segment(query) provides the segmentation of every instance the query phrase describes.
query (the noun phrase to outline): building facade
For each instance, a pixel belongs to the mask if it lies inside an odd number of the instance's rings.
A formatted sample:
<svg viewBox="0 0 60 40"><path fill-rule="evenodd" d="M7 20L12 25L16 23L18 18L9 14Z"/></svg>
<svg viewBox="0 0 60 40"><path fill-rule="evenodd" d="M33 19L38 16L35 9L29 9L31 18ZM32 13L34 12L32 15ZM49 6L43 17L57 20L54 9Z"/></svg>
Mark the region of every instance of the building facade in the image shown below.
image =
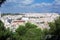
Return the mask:
<svg viewBox="0 0 60 40"><path fill-rule="evenodd" d="M24 13L24 15L19 14L21 15L5 15L1 17L1 19L3 22L6 28L8 28L8 27L12 30L16 30L14 29L18 28L19 25L22 25L29 21L30 22L37 25L39 27L37 28L45 29L43 28L48 28L49 29L48 21L49 22L53 22L58 16L59 18L59 14L55 13Z"/></svg>

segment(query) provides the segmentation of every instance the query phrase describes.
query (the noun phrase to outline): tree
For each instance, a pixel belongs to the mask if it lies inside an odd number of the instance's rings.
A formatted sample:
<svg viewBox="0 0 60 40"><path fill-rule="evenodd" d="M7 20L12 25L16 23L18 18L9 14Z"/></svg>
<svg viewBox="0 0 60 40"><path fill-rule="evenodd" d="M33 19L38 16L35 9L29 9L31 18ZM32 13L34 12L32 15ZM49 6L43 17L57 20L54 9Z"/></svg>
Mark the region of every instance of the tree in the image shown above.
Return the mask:
<svg viewBox="0 0 60 40"><path fill-rule="evenodd" d="M20 25L16 30L15 32L10 31L10 29L8 27L7 30L4 26L3 22L1 20L0 23L0 40L46 40L44 39L45 37L45 36L47 33L46 29L44 30L42 30L36 26L36 25L29 22L28 22L24 25Z"/></svg>
<svg viewBox="0 0 60 40"><path fill-rule="evenodd" d="M24 25L20 25L19 28L16 29L16 32L19 33L20 36L25 34L27 29L26 28Z"/></svg>
<svg viewBox="0 0 60 40"><path fill-rule="evenodd" d="M4 26L3 22L0 20L0 40L7 40L11 35L11 30L10 32L8 28L7 30Z"/></svg>
<svg viewBox="0 0 60 40"><path fill-rule="evenodd" d="M27 22L26 24L25 22L25 27L29 29L32 28L37 28L37 26L36 25L29 22Z"/></svg>
<svg viewBox="0 0 60 40"><path fill-rule="evenodd" d="M44 34L42 30L40 28L38 29L32 28L34 29L30 29L26 32L25 36L23 36L22 40L43 40L44 36Z"/></svg>
<svg viewBox="0 0 60 40"><path fill-rule="evenodd" d="M27 22L25 25L21 25L16 29L15 35L13 35L13 38L14 40L43 40L45 36L44 32L40 28L37 28L37 26L35 24L32 24L33 23ZM18 36L17 35L18 35ZM17 36L17 37L16 36ZM18 37L18 38L17 38Z"/></svg>
<svg viewBox="0 0 60 40"><path fill-rule="evenodd" d="M0 7L5 1L7 0L0 0Z"/></svg>
<svg viewBox="0 0 60 40"><path fill-rule="evenodd" d="M0 19L0 31L3 30L5 30L4 24Z"/></svg>
<svg viewBox="0 0 60 40"><path fill-rule="evenodd" d="M53 22L49 23L50 29L49 28L49 33L51 36L52 37L47 40L60 40L60 17L56 19L55 22Z"/></svg>

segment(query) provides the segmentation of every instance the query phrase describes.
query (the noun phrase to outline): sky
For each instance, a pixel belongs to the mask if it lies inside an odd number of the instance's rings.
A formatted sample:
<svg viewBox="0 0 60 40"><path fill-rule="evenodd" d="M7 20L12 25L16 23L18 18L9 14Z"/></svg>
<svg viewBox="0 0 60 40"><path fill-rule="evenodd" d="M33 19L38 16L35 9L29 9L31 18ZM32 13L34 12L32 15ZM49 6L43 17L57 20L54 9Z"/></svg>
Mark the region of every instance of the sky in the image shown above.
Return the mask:
<svg viewBox="0 0 60 40"><path fill-rule="evenodd" d="M60 13L60 0L5 0L7 1L3 4L2 5L0 8L0 11L3 13Z"/></svg>

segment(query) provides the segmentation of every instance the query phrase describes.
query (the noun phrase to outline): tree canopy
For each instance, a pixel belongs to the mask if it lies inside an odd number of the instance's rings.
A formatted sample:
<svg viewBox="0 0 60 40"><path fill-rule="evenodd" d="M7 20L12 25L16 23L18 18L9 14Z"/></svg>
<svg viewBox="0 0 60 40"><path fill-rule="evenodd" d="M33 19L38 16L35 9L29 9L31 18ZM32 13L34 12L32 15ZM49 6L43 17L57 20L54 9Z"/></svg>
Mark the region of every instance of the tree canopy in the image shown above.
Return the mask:
<svg viewBox="0 0 60 40"><path fill-rule="evenodd" d="M37 26L35 24L32 24L33 23L27 22L25 25L20 25L16 30L15 34L12 39L14 39L14 40L43 40L45 36L44 32L40 28L37 28ZM17 35L18 35L18 36ZM17 36L17 37L16 36Z"/></svg>
<svg viewBox="0 0 60 40"><path fill-rule="evenodd" d="M0 40L7 40L9 37L10 39L10 37L12 33L10 30L5 28L3 23L0 19Z"/></svg>
<svg viewBox="0 0 60 40"><path fill-rule="evenodd" d="M7 0L0 0L0 7L5 1Z"/></svg>
<svg viewBox="0 0 60 40"><path fill-rule="evenodd" d="M56 19L55 22L50 22L49 25L50 26L49 33L51 36L52 37L47 40L60 40L60 17Z"/></svg>

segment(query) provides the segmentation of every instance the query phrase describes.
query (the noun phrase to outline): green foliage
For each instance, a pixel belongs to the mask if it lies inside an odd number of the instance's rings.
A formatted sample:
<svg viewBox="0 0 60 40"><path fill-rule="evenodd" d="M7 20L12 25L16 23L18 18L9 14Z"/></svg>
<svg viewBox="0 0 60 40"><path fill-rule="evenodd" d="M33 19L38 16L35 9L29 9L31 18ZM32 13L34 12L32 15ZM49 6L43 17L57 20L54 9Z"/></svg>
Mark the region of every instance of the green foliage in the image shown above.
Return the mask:
<svg viewBox="0 0 60 40"><path fill-rule="evenodd" d="M44 35L48 35L50 31L47 29L43 29L43 31Z"/></svg>
<svg viewBox="0 0 60 40"><path fill-rule="evenodd" d="M20 25L16 30L16 32L20 35L24 35L26 31L26 27L22 25Z"/></svg>
<svg viewBox="0 0 60 40"><path fill-rule="evenodd" d="M56 32L56 27L55 23L51 23L53 22L49 23L50 28L49 32L50 34L54 34L55 30Z"/></svg>
<svg viewBox="0 0 60 40"><path fill-rule="evenodd" d="M37 28L37 26L36 25L29 22L28 21L25 25L25 27L29 29L32 28Z"/></svg>
<svg viewBox="0 0 60 40"><path fill-rule="evenodd" d="M0 31L3 30L5 30L5 28L3 23L0 19Z"/></svg>
<svg viewBox="0 0 60 40"><path fill-rule="evenodd" d="M56 31L56 33L57 31L60 36L60 16L56 21L55 19Z"/></svg>
<svg viewBox="0 0 60 40"><path fill-rule="evenodd" d="M15 32L16 34L14 35L14 40L43 40L45 36L44 32L40 28L37 28L37 26L35 24L31 24L30 22L27 22L25 25L21 25L16 29L16 32ZM17 35L18 35L18 36ZM17 37L16 37L17 36ZM18 38L17 38L18 37Z"/></svg>
<svg viewBox="0 0 60 40"><path fill-rule="evenodd" d="M12 34L12 39L10 40L20 40L20 35L18 33L14 32L13 36Z"/></svg>
<svg viewBox="0 0 60 40"><path fill-rule="evenodd" d="M42 40L43 34L42 30L40 29L29 29L26 33L22 40L25 40L23 39L28 40Z"/></svg>
<svg viewBox="0 0 60 40"><path fill-rule="evenodd" d="M58 19L57 17L57 21L56 19L54 23L52 22L49 24L50 28L50 32L53 34L57 35L60 34L60 16Z"/></svg>
<svg viewBox="0 0 60 40"><path fill-rule="evenodd" d="M51 36L52 37L47 40L60 40L60 17L56 19L55 22L53 22L49 23L50 29L49 28L49 33Z"/></svg>
<svg viewBox="0 0 60 40"><path fill-rule="evenodd" d="M4 26L3 22L0 20L0 40L7 40L7 38L9 38L11 34L11 32L10 32L8 28L7 30Z"/></svg>
<svg viewBox="0 0 60 40"><path fill-rule="evenodd" d="M24 25L20 25L16 30L15 32L10 31L9 27L8 29L5 28L3 23L4 22L0 21L0 40L46 40L44 39L46 34L44 33L47 33L46 30L41 30L40 28L36 28L38 27L34 24L30 24L32 23L28 22Z"/></svg>
<svg viewBox="0 0 60 40"><path fill-rule="evenodd" d="M0 0L0 7L1 5L2 4L7 0Z"/></svg>

